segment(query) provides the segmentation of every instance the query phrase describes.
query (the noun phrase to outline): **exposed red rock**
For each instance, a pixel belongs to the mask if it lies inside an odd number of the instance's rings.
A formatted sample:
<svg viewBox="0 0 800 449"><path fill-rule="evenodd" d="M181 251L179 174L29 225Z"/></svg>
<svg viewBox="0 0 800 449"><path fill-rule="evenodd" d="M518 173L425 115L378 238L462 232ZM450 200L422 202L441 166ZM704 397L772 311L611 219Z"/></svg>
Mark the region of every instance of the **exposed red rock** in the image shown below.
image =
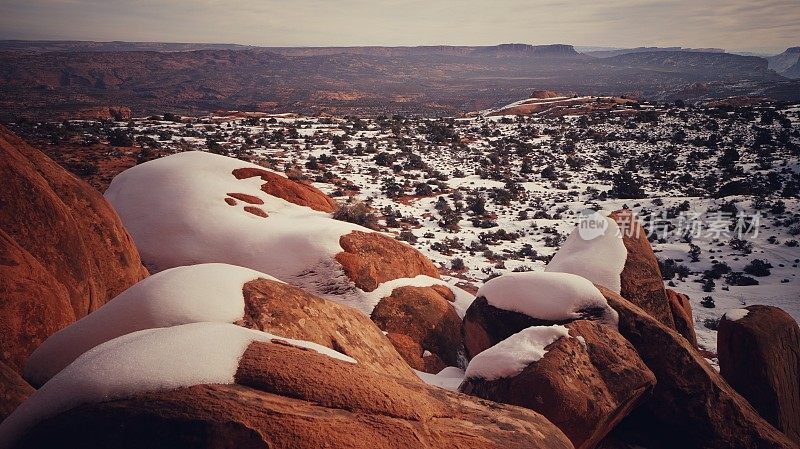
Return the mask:
<svg viewBox="0 0 800 449"><path fill-rule="evenodd" d="M443 368L435 359L426 363L423 359L424 350L429 351L441 361L451 366L457 366L459 351L462 346L462 340L460 331L461 320L448 300L432 287L416 287L406 286L394 289L390 296L382 299L376 306L371 315L372 320L383 330L393 334L401 334L406 336L417 345L413 347L406 342L401 342L402 352L399 348L401 355L405 353L407 362L416 369L428 372L437 372Z"/></svg>
<svg viewBox="0 0 800 449"><path fill-rule="evenodd" d="M401 278L412 278L418 275L425 275L439 279L438 271L431 261L417 250L406 244L385 235L372 232L354 231L341 237L339 242L344 251L334 257L342 266L348 278L354 282L357 287L364 291L369 292L374 290L383 282Z"/></svg>
<svg viewBox="0 0 800 449"><path fill-rule="evenodd" d="M242 358L234 385L201 385L172 391L142 394L129 399L80 406L39 424L20 441L16 449L55 447L88 449L112 447L122 449L193 447L198 448L354 448L359 449L404 448L568 449L573 447L561 431L542 416L530 410L488 402L422 384L379 374L359 365L336 360L318 353L284 344L258 342L250 345Z"/></svg>
<svg viewBox="0 0 800 449"><path fill-rule="evenodd" d="M478 378L466 378L460 390L465 393L496 401L525 407L541 413L560 428L570 439L576 448L592 448L628 414L653 387L656 378L644 364L631 344L610 327L593 321L579 320L568 324L571 338L560 338L546 347L547 352L542 359L530 364L519 374L513 377L490 380Z"/></svg>
<svg viewBox="0 0 800 449"><path fill-rule="evenodd" d="M6 247L15 246L24 250L45 269L40 271L31 260L15 249L15 260L25 260L25 268L16 274L25 276L23 280L7 277L0 278L0 289L3 293L4 313L13 311L22 315L0 317L0 323L10 331L2 334L3 360L17 370L38 341L64 325L93 311L131 285L147 275L134 244L115 212L102 196L87 184L71 175L41 153L28 145L4 128L0 127L0 176L4 187L0 194L0 228L5 232ZM64 288L68 299L73 317L68 321L61 294L31 297L30 292L56 291ZM29 339L34 342L15 348L11 342ZM9 322L25 322L25 328L10 329ZM35 316L44 310L55 311L53 316ZM44 271L52 276L35 274ZM60 286L54 287L53 278Z"/></svg>
<svg viewBox="0 0 800 449"><path fill-rule="evenodd" d="M243 179L255 177L260 177L265 183L261 185L261 190L270 195L278 197L295 204L312 208L312 209L324 212L332 212L336 209L336 205L335 201L313 186L294 181L273 172L263 169L249 167L238 169L233 171L233 175L238 179Z"/></svg>
<svg viewBox="0 0 800 449"><path fill-rule="evenodd" d="M674 330L664 325L644 310L604 287L598 286L610 304L619 314L619 331L636 349L644 362L656 376L656 384L651 397L638 406L620 425L631 430L644 446L658 448L693 447L691 448L793 448L795 444L761 417L752 406L729 385L702 357L689 342Z"/></svg>
<svg viewBox="0 0 800 449"><path fill-rule="evenodd" d="M658 263L647 237L647 234L631 210L623 209L611 213L609 217L613 219L618 223L627 252L627 256L623 271L620 276L621 284L621 296L646 311L652 316L667 326L674 329L675 325Z"/></svg>
<svg viewBox="0 0 800 449"><path fill-rule="evenodd" d="M232 198L227 198L226 196L225 201L226 203L231 206L234 206L238 203Z"/></svg>
<svg viewBox="0 0 800 449"><path fill-rule="evenodd" d="M20 373L27 357L49 336L76 320L68 290L34 257L0 228L0 306L0 363L4 362Z"/></svg>
<svg viewBox="0 0 800 449"><path fill-rule="evenodd" d="M314 342L330 348L356 359L359 364L376 372L403 378L413 381L419 381L418 377L414 374L390 341L367 316L351 308L317 297L291 285L265 279L257 279L244 284L243 292L245 299L245 317L239 324L252 329L256 329L291 338Z"/></svg>
<svg viewBox="0 0 800 449"><path fill-rule="evenodd" d="M788 314L777 307L754 305L746 307L749 312L743 318L732 320L723 317L719 324L717 345L720 373L732 387L749 401L762 417L783 432L800 446L800 329L797 322Z"/></svg>
<svg viewBox="0 0 800 449"><path fill-rule="evenodd" d="M263 218L267 218L268 216L267 211L266 213L263 209L253 206L244 206L244 211L260 217Z"/></svg>
<svg viewBox="0 0 800 449"><path fill-rule="evenodd" d="M0 423L35 391L28 383L24 381L16 371L2 362L0 362Z"/></svg>
<svg viewBox="0 0 800 449"><path fill-rule="evenodd" d="M688 296L667 288L666 292L676 330L694 346L697 347L697 340L691 306Z"/></svg>
<svg viewBox="0 0 800 449"><path fill-rule="evenodd" d="M227 194L229 197L237 199L250 204L262 205L264 202L262 199L255 196L243 193L237 193L229 193Z"/></svg>

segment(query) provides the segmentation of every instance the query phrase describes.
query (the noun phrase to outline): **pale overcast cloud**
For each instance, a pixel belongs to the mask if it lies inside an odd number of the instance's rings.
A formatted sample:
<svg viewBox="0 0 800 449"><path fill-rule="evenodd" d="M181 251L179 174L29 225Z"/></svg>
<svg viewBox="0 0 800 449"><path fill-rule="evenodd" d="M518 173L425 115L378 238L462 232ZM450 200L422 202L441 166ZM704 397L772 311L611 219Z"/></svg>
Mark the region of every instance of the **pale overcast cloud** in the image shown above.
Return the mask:
<svg viewBox="0 0 800 449"><path fill-rule="evenodd" d="M776 50L800 44L800 0L770 0L754 2L745 0L622 0L584 1L545 0L541 1L507 0L484 1L466 0L257 0L234 1L212 0L41 0L15 1L0 0L0 39L59 39L237 43L270 46L404 45L446 44L461 45L487 45L509 42L521 42L534 44L557 43L600 46L668 46L719 47L729 49Z"/></svg>

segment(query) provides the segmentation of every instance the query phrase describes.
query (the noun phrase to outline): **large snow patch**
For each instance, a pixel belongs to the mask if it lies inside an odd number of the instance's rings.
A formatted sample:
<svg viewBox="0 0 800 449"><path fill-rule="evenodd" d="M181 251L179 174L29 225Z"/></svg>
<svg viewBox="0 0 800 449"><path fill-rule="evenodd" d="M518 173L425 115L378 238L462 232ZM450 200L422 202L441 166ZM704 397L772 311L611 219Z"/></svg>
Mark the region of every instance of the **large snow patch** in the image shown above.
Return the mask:
<svg viewBox="0 0 800 449"><path fill-rule="evenodd" d="M247 268L227 264L212 263L172 268L155 274L132 286L97 310L51 336L31 354L25 366L24 376L33 386L40 386L86 351L102 343L139 330L172 326L197 322L217 322L232 323L243 318L245 305L242 289L245 283L260 278L276 280L269 275Z"/></svg>

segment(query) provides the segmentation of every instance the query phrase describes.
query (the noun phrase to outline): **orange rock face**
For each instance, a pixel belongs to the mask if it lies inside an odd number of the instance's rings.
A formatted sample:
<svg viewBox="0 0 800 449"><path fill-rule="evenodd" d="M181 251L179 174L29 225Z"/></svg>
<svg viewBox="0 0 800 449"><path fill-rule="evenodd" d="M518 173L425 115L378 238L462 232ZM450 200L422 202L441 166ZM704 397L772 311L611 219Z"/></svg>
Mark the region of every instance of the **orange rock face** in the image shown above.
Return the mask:
<svg viewBox="0 0 800 449"><path fill-rule="evenodd" d="M432 287L416 287L406 286L394 289L390 296L382 299L373 310L371 318L382 329L392 334L402 334L413 342L414 346L403 339L400 353L406 355L406 360L416 369L428 372L437 372L443 368L439 362L452 366L458 366L459 351L462 346L462 339L460 331L461 320L448 300ZM435 358L430 358L426 363L424 353L427 349Z"/></svg>
<svg viewBox="0 0 800 449"><path fill-rule="evenodd" d="M5 364L0 361L0 423L35 391L28 383L23 380L17 372Z"/></svg>
<svg viewBox="0 0 800 449"><path fill-rule="evenodd" d="M317 189L312 186L290 180L278 174L264 169L250 168L240 168L233 171L233 175L238 179L243 179L255 177L260 177L265 183L261 185L261 190L270 195L278 197L295 204L312 208L312 209L324 212L332 212L336 209L336 205L335 201Z"/></svg>
<svg viewBox="0 0 800 449"><path fill-rule="evenodd" d="M676 330L694 346L697 347L697 340L691 306L688 296L667 288L666 291Z"/></svg>
<svg viewBox="0 0 800 449"><path fill-rule="evenodd" d="M631 211L623 209L612 213L608 216L618 222L623 238L623 242L627 250L627 256L623 271L620 276L621 284L621 296L646 311L652 316L667 326L674 329L675 325L659 267L646 233Z"/></svg>
<svg viewBox="0 0 800 449"><path fill-rule="evenodd" d="M748 448L793 448L795 444L771 425L708 364L689 342L674 330L664 325L644 310L604 287L597 285L611 306L619 313L619 331L635 348L644 362L656 376L656 385L650 398L645 401L622 422L622 426L637 433L640 439L639 444L647 447Z"/></svg>
<svg viewBox="0 0 800 449"><path fill-rule="evenodd" d="M748 314L742 318L734 321L724 317L720 322L718 337L718 354L721 374L737 392L741 393L765 419L800 445L800 329L797 322L788 314L777 307L755 305L746 307Z"/></svg>
<svg viewBox="0 0 800 449"><path fill-rule="evenodd" d="M0 345L3 349L2 360L17 370L36 344L56 330L96 309L128 287L147 275L132 240L123 227L118 216L102 196L87 184L71 175L41 153L29 146L4 128L0 128L0 176L4 187L0 193L0 228L3 232L3 246L10 249L6 259L22 263L6 265L1 269L10 275L0 278L0 290L3 306L0 310L0 325L3 329ZM16 342L29 340L22 348ZM42 293L33 297L32 292Z"/></svg>
<svg viewBox="0 0 800 449"><path fill-rule="evenodd" d="M272 333L290 338L314 342L340 352L357 360L359 364L376 372L415 381L419 380L380 329L365 315L351 308L312 295L296 287L271 280L259 279L246 283L243 289L245 300L245 317L239 325Z"/></svg>
<svg viewBox="0 0 800 449"><path fill-rule="evenodd" d="M439 279L438 271L430 260L418 251L408 245L382 234L370 232L354 231L341 237L339 242L344 251L336 255L336 259L342 266L347 276L362 290L368 292L375 290L381 283L400 278L412 278L418 275L425 275Z"/></svg>
<svg viewBox="0 0 800 449"><path fill-rule="evenodd" d="M128 399L81 406L45 421L35 427L17 444L16 449L44 448L48 447L94 449L113 447L118 449L165 448L226 448L249 449L275 448L314 449L323 447L365 449L396 448L569 449L574 447L562 432L542 416L530 410L488 402L395 377L378 374L358 364L348 363L274 340L251 344L242 358L233 385L201 385L170 391L142 394Z"/></svg>
<svg viewBox="0 0 800 449"><path fill-rule="evenodd" d="M516 376L491 380L476 378L466 378L461 388L461 392L491 400L525 407L539 412L560 428L570 439L576 448L587 449L592 448L647 395L655 383L655 377L638 356L635 349L617 332L606 325L580 319L567 325L571 338L560 338L546 347L547 352L542 359L530 364Z"/></svg>

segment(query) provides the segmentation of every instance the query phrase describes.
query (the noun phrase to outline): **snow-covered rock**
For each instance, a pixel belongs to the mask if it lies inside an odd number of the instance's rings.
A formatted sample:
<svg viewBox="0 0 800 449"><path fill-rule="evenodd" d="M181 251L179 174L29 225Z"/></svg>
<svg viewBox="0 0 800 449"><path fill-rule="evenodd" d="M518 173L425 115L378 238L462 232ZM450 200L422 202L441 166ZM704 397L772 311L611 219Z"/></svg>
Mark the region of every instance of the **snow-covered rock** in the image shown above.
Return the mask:
<svg viewBox="0 0 800 449"><path fill-rule="evenodd" d="M566 323L579 319L597 320L612 327L617 327L617 313L609 306L601 293L590 281L580 276L568 273L552 272L520 272L507 274L491 279L478 290L476 299L469 307L463 321L462 328L467 356L473 356L518 332L531 326L543 326Z"/></svg>
<svg viewBox="0 0 800 449"><path fill-rule="evenodd" d="M465 371L465 378L480 378L488 380L515 376L521 372L531 363L541 359L547 352L546 347L560 338L568 336L568 330L565 326L556 325L552 326L531 327L515 334L473 357Z"/></svg>
<svg viewBox="0 0 800 449"><path fill-rule="evenodd" d="M462 369L455 367L446 367L436 374L432 374L421 371L414 371L425 384L440 387L452 391L457 391L464 378L465 373Z"/></svg>
<svg viewBox="0 0 800 449"><path fill-rule="evenodd" d="M335 359L355 363L353 359L320 345L303 341L287 339L267 333L224 323L194 323L164 328L144 330L125 335L97 346L82 355L44 385L0 424L0 447L10 447L15 440L39 421L82 404L106 401L128 397L145 392L173 390L177 388L205 384L234 384L240 359L249 345L255 341L281 340L293 345L310 349Z"/></svg>
<svg viewBox="0 0 800 449"><path fill-rule="evenodd" d="M213 322L232 323L242 319L245 312L243 289L246 282L259 278L275 280L270 276L251 269L219 263L210 263L168 269L155 274L134 285L93 313L54 334L35 350L26 363L23 375L33 386L40 386L85 352L102 343L135 331L199 322Z"/></svg>
<svg viewBox="0 0 800 449"><path fill-rule="evenodd" d="M477 296L486 298L488 304L500 309L514 311L539 319L549 321L561 321L585 318L587 310L600 310L602 314L599 319L610 325L617 326L617 314L608 305L606 300L596 287L586 278L574 274L558 272L522 272L506 274L490 280L478 290Z"/></svg>
<svg viewBox="0 0 800 449"><path fill-rule="evenodd" d="M622 239L619 227L616 221L607 217L599 218L606 221L606 227L600 228L603 232L591 232L597 227L588 225L598 222L595 213L582 220L581 224L573 230L545 268L549 272L557 272L572 273L583 277L593 282L604 286L616 292L620 292L621 286L620 275L624 268L627 255L627 251Z"/></svg>
<svg viewBox="0 0 800 449"><path fill-rule="evenodd" d="M144 261L154 272L178 266L210 262L221 262L246 267L273 275L282 280L318 291L331 291L351 288L342 270L333 259L342 250L338 239L354 230L370 231L353 224L331 219L329 214L295 204L261 190L261 177L238 179L232 172L243 168L265 170L260 166L235 159L204 152L192 151L177 154L138 165L123 172L115 177L105 194L118 213L135 241ZM232 197L228 193L244 194L257 199L258 205L241 201L231 205L225 200ZM243 207L256 207L267 214L267 219L246 211Z"/></svg>
<svg viewBox="0 0 800 449"><path fill-rule="evenodd" d="M741 319L747 316L749 312L749 310L742 308L738 308L736 309L732 309L726 312L723 316L726 320L736 321Z"/></svg>

